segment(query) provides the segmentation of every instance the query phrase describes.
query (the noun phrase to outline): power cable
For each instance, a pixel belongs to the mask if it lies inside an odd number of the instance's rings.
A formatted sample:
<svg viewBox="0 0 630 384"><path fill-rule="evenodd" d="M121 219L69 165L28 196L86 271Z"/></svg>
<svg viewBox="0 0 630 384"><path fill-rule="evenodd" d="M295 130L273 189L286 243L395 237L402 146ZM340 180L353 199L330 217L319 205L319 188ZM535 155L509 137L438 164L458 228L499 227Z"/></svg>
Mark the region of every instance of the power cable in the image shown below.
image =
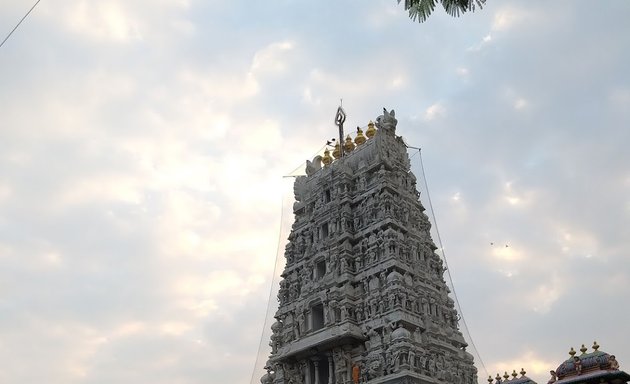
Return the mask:
<svg viewBox="0 0 630 384"><path fill-rule="evenodd" d="M304 167L304 163L303 162L299 165L292 171L287 175L283 176L284 177L296 177L295 173L300 170L300 168ZM322 152L322 150L329 144L324 144L319 150L312 155L311 159ZM303 175L303 174L304 173L300 174Z"/></svg>
<svg viewBox="0 0 630 384"><path fill-rule="evenodd" d="M281 204L280 227L279 229L276 255L267 304L267 308L264 321L255 362L250 380L250 384L255 384L255 378L259 363L260 356L262 349L265 335L269 326L268 323L270 312L272 309L272 303L273 293L275 290L278 283L277 278L278 266L281 255L281 245L284 244L282 237L284 233L283 227L285 220L285 197L286 199L284 189ZM302 163L294 169L289 175L283 176L283 178L292 177L297 177L294 175L300 168L304 167L304 163ZM327 146L325 144L313 154L313 157L319 154Z"/></svg>
<svg viewBox="0 0 630 384"><path fill-rule="evenodd" d="M13 33L20 25L39 3L42 0L37 0L35 3L29 10L16 25L9 33L5 38L0 44L1 48L4 44L9 38Z"/></svg>
<svg viewBox="0 0 630 384"><path fill-rule="evenodd" d="M480 363L487 376L488 372L477 348L475 344L464 317L462 309L457 296L448 265L444 248L442 242L437 223L435 214L430 196L427 180L423 164L421 150L420 148L408 146L408 148L418 149L419 161L428 201L434 226L436 231L437 239L440 245L449 281L451 285L453 296L458 306L462 322L469 339L472 347L476 352Z"/></svg>
<svg viewBox="0 0 630 384"><path fill-rule="evenodd" d="M264 320L258 349L250 381L251 384L255 384L255 377L264 340L265 331L268 327L268 321L270 308L275 287L278 262L280 257L280 247L282 243L283 226L285 211L284 212L285 195L283 191L281 203L280 225L277 244L276 257L274 263L273 275L272 276L269 293L267 304L267 308Z"/></svg>

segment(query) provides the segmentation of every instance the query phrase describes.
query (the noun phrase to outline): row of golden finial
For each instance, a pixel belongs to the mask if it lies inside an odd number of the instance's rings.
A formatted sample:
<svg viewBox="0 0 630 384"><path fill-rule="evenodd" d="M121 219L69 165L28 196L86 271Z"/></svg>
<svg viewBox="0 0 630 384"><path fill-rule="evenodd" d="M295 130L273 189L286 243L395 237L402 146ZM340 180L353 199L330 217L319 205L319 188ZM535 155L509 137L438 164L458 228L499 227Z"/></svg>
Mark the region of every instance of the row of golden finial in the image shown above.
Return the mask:
<svg viewBox="0 0 630 384"><path fill-rule="evenodd" d="M497 383L507 381L510 377L506 370L503 376L502 376L504 380L501 380L501 376L497 373L496 377L494 379L490 375L487 380L491 384L495 379ZM599 347L600 347L595 340L591 348L595 351L598 351ZM578 353L571 346L569 353L570 356L573 357ZM583 355L587 353L587 349L583 343L580 349ZM517 378L518 374L514 369L512 373L512 380ZM522 368L520 372L522 378L527 372Z"/></svg>
<svg viewBox="0 0 630 384"><path fill-rule="evenodd" d="M505 380L501 380L501 377L498 372L496 376L493 380L492 376L489 376L487 380L490 384L491 383L495 380L497 381L495 382L501 382L506 381L510 378L510 374L508 374L506 370L502 378ZM514 369L511 375L513 380L517 378L518 374ZM525 377L526 371L522 368L520 372L521 377Z"/></svg>
<svg viewBox="0 0 630 384"><path fill-rule="evenodd" d="M376 134L376 130L375 125L372 121L369 121L365 135L360 127L357 127L357 134L353 143L353 141L350 135L347 135L343 147L345 153L351 152L358 146L364 144L367 140L372 138ZM335 160L341 157L340 143L336 143L334 149L332 153L332 158L328 148L324 151L324 155L322 158L322 162L324 165L328 165L332 163L334 157Z"/></svg>
<svg viewBox="0 0 630 384"><path fill-rule="evenodd" d="M586 354L587 349L584 344L582 344L580 350L582 355ZM596 341L594 341L592 348L595 352L596 351L598 350L600 346L598 345ZM569 352L569 355L573 357L577 352L575 351L573 347L571 347Z"/></svg>

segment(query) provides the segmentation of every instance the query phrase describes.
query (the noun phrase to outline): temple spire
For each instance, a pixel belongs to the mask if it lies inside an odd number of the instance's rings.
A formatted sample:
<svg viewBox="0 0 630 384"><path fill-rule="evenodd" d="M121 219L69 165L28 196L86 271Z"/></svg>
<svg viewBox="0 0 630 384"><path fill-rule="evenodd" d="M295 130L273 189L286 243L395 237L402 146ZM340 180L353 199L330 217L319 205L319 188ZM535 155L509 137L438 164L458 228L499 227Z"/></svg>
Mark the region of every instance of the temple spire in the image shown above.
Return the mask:
<svg viewBox="0 0 630 384"><path fill-rule="evenodd" d="M344 144L344 136L343 125L346 119L346 114L341 105L340 105L337 110L335 118L335 125L337 125L339 129L339 139L340 153L339 158L343 157L344 153L343 142Z"/></svg>

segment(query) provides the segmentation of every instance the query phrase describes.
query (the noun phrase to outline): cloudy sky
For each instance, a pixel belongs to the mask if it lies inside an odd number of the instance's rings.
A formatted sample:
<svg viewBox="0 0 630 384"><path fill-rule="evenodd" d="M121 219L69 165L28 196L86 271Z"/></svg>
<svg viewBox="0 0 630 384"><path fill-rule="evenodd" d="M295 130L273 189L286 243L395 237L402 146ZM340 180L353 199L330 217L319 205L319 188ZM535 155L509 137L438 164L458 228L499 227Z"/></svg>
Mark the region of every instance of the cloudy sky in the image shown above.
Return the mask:
<svg viewBox="0 0 630 384"><path fill-rule="evenodd" d="M249 383L259 348L278 247L290 225L292 189L290 175L336 134L332 119L342 97L350 126L365 125L385 107L396 109L398 132L410 144L421 148L432 204L455 288L477 351L490 374L524 367L536 381L546 383L547 373L567 357L568 348L598 341L604 351L616 354L623 370L629 362L630 218L630 42L630 1L489 0L484 10L454 20L438 8L426 24L413 23L395 0L340 1L43 0L0 51L0 383L89 383ZM4 38L34 2L22 0L3 0L0 6L0 38ZM418 175L420 156L411 160ZM487 374L479 361L480 382Z"/></svg>

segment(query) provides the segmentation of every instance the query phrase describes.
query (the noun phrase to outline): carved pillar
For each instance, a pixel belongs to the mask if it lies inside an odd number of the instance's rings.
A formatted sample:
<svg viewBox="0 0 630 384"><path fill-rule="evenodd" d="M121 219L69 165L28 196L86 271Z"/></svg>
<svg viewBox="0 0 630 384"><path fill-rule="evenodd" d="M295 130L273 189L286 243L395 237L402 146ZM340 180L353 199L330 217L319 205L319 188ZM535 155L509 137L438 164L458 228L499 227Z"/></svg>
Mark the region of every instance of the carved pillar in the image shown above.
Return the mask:
<svg viewBox="0 0 630 384"><path fill-rule="evenodd" d="M319 362L318 360L314 360L313 363L314 367L315 379L314 384L322 384L320 383L319 370Z"/></svg>
<svg viewBox="0 0 630 384"><path fill-rule="evenodd" d="M333 359L332 355L329 355L328 358L328 364L329 370L328 375L329 379L328 380L328 384L334 384L334 370Z"/></svg>
<svg viewBox="0 0 630 384"><path fill-rule="evenodd" d="M304 383L307 384L311 384L310 365L308 360L304 360L306 361L303 361L303 370L305 379Z"/></svg>

